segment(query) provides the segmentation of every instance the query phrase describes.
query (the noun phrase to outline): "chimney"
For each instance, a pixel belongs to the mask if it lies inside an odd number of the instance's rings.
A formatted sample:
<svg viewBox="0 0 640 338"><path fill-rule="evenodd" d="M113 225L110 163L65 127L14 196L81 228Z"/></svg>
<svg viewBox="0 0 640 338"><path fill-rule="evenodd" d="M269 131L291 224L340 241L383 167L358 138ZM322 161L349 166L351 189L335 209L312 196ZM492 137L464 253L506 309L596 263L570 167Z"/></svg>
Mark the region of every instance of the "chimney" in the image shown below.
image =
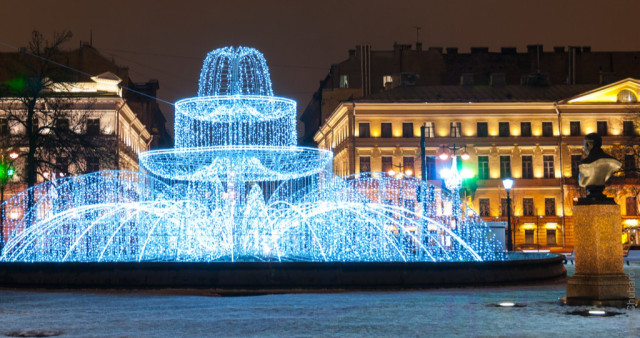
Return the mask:
<svg viewBox="0 0 640 338"><path fill-rule="evenodd" d="M543 50L543 45L537 44L535 45L527 45L527 52L530 54L541 53Z"/></svg>
<svg viewBox="0 0 640 338"><path fill-rule="evenodd" d="M456 47L449 47L447 48L446 49L446 53L449 54L458 54L458 48Z"/></svg>
<svg viewBox="0 0 640 338"><path fill-rule="evenodd" d="M486 53L488 53L488 47L471 47L471 54Z"/></svg>

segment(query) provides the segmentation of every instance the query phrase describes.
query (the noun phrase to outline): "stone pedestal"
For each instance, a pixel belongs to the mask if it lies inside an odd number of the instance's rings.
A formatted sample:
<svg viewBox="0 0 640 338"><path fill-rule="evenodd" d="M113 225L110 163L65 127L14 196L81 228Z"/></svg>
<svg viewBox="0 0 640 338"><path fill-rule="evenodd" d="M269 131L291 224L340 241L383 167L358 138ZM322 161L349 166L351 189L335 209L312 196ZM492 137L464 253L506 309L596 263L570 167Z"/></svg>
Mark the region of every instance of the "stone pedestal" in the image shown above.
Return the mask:
<svg viewBox="0 0 640 338"><path fill-rule="evenodd" d="M619 206L614 204L592 204L588 205L576 205L573 209L574 221L575 275L567 281L567 305L592 305L626 307L628 303L635 302L635 289L630 287L631 283L628 277L623 271L623 249L621 241L622 227Z"/></svg>

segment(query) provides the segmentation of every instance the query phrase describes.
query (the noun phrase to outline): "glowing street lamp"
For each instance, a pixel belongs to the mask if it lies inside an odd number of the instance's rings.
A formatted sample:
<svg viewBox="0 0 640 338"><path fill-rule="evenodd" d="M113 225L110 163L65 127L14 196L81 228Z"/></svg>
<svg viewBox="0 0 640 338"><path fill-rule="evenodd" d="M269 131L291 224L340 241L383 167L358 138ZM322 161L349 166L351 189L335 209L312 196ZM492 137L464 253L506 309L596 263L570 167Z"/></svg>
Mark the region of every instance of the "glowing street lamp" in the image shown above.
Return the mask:
<svg viewBox="0 0 640 338"><path fill-rule="evenodd" d="M457 156L456 152L464 148L464 152L459 156L463 160L467 160L471 157L466 150L466 146L458 146L454 145L450 147L442 145L442 150L438 156L442 160L452 159L452 161L450 169L444 169L440 171L441 176L444 180L445 185L450 191L458 190L461 188L463 180L469 178L473 177L473 173L471 171L464 169L459 172L457 165ZM449 150L453 152L449 155Z"/></svg>
<svg viewBox="0 0 640 338"><path fill-rule="evenodd" d="M388 171L387 174L391 177L400 178L404 175L405 176L412 176L413 174L413 170L409 168L405 169L404 170L404 166L401 162L397 165L392 165L400 170L397 173L393 168Z"/></svg>
<svg viewBox="0 0 640 338"><path fill-rule="evenodd" d="M507 224L508 222L507 229L507 251L513 251L513 245L511 223L511 203L510 192L513 186L514 182L512 179L508 178L502 181L504 187L507 193Z"/></svg>

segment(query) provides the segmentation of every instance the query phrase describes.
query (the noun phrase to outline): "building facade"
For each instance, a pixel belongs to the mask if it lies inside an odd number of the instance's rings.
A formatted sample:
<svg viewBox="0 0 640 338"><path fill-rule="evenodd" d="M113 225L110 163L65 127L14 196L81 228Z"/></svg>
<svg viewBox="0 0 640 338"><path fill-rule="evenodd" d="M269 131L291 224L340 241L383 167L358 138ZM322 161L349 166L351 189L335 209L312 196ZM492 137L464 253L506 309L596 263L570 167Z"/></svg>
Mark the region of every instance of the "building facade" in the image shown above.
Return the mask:
<svg viewBox="0 0 640 338"><path fill-rule="evenodd" d="M307 105L300 118L305 127L300 140L302 144L312 144L314 135L340 102L355 100L393 88L413 86L456 86L522 85L537 86L564 85L590 85L594 87L608 84L628 77L640 78L640 63L636 62L640 56L640 52L600 51L592 51L589 46L558 46L545 50L542 45L528 45L525 51L519 51L514 47L503 47L496 51L491 51L486 47L472 47L469 52L462 53L456 48L431 47L423 49L421 42L413 46L408 44L394 44L392 49L384 50L373 50L370 46L362 45L348 51L348 58L332 66Z"/></svg>
<svg viewBox="0 0 640 338"><path fill-rule="evenodd" d="M510 85L490 86L430 86L400 87L355 100L339 103L313 137L320 148L334 151L334 172L341 176L371 171L399 171L422 179L421 127L425 126L426 150L425 167L426 179L436 185L442 185L441 170L451 166L451 160L441 160L438 156L442 151L461 146L471 157L460 165L475 176L465 182L465 201L487 221L507 220L506 193L502 185L502 178L513 178L515 182L512 191L512 225L515 232L515 244L518 249L566 251L573 247L572 205L583 192L577 185L577 166L583 155L584 135L595 132L602 136L604 147L618 157L629 171L615 177L607 192L620 205L626 230L624 241L637 244L638 213L637 150L631 142L638 134L640 80L626 79L612 84L598 87L585 85L533 86Z"/></svg>
<svg viewBox="0 0 640 338"><path fill-rule="evenodd" d="M62 130L73 130L73 134L99 141L103 148L93 155L83 156L80 160L70 161L68 154L60 153L49 147L46 154L37 154L41 164L36 170L36 184L58 177L112 169L138 171L138 154L152 148L167 147L173 143L165 127L165 119L154 97L158 84L156 80L140 83L133 82L129 77L127 68L119 66L113 61L103 56L94 48L86 44L75 50L60 52L51 56L52 75L38 79L25 70L42 60L22 51L15 53L0 53L0 154L5 162L12 153L19 157L10 160L15 173L4 187L3 201L26 188L26 150L25 143L26 123L18 118L21 110L25 111L25 97L11 97L11 85L32 79L47 84L41 90L38 110L42 111L32 122L33 131L44 135ZM63 108L57 112L46 105L59 97ZM7 211L4 217L11 217L11 213ZM48 121L48 115L56 121ZM133 89L129 92L122 87ZM47 102L46 97L54 98Z"/></svg>

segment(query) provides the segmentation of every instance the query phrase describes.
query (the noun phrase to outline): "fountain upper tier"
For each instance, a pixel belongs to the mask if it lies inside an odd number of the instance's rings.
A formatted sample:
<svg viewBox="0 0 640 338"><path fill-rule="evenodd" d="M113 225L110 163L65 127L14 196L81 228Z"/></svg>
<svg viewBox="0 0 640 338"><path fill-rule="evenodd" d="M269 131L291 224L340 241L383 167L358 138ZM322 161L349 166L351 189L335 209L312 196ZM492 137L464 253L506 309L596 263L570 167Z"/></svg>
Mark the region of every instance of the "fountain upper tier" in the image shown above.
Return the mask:
<svg viewBox="0 0 640 338"><path fill-rule="evenodd" d="M198 96L175 102L175 149L145 152L139 155L140 165L150 172L167 179L204 181L224 181L229 174L236 179L251 181L278 181L309 176L330 168L333 153L316 149L296 147L297 136L296 125L296 101L274 96L268 67L262 53L253 48L243 47L226 47L214 50L207 55L200 75Z"/></svg>
<svg viewBox="0 0 640 338"><path fill-rule="evenodd" d="M217 49L209 53L204 61L200 76L198 96L176 102L175 140L177 148L239 145L262 146L294 146L296 142L296 101L273 96L270 75L265 59L261 53L255 49L246 47L226 47Z"/></svg>

